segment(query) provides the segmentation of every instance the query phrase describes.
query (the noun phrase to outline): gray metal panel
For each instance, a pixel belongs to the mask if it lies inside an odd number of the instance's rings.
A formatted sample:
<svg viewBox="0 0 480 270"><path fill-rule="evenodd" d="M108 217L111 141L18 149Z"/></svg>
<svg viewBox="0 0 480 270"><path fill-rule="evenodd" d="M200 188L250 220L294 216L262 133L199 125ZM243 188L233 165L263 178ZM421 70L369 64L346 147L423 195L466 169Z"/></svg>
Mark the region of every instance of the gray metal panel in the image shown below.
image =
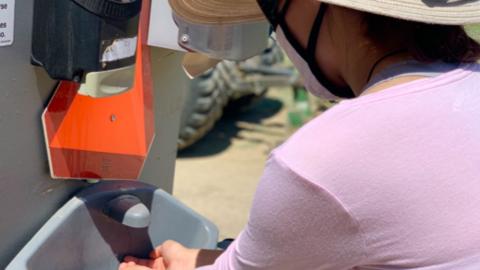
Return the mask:
<svg viewBox="0 0 480 270"><path fill-rule="evenodd" d="M172 50L157 48L151 48L152 53L151 57L152 61L152 75L154 83L155 111L156 137L148 159L145 165L141 179L149 183L156 185L166 191L171 193L173 189L173 183L175 162L177 155L177 142L180 126L180 120L185 101L186 94L190 81L182 70L181 63L184 54Z"/></svg>
<svg viewBox="0 0 480 270"><path fill-rule="evenodd" d="M125 255L132 255L146 258L152 249L169 239L175 240L189 247L215 249L219 232L216 226L187 207L165 192L155 187L142 183L123 181L101 183L80 193L61 208L40 230L9 265L7 270L69 270L118 269L119 263ZM109 212L105 210L118 199L127 196L135 198L151 212L151 225L147 228L134 228L123 225Z"/></svg>
<svg viewBox="0 0 480 270"><path fill-rule="evenodd" d="M16 1L16 18L15 41L12 47L0 47L0 210L2 214L0 222L0 238L3 242L0 246L0 269L4 269L6 265L43 224L70 196L82 183L52 181L49 176L41 123L41 114L55 84L41 69L33 68L30 64L30 44L33 7L33 1Z"/></svg>
<svg viewBox="0 0 480 270"><path fill-rule="evenodd" d="M31 29L33 10L33 1L16 1L16 15L15 44L10 47L0 47L0 210L2 214L0 221L0 238L3 242L0 246L0 269L4 269L8 263L55 211L68 200L75 191L86 184L80 182L67 182L50 180L41 123L41 115L56 83L49 79L45 72L39 68L34 68L30 64ZM156 139L142 177L165 190L172 191L177 139L187 80L182 71L180 65L182 55L168 50L156 49L152 53L153 74L155 81Z"/></svg>

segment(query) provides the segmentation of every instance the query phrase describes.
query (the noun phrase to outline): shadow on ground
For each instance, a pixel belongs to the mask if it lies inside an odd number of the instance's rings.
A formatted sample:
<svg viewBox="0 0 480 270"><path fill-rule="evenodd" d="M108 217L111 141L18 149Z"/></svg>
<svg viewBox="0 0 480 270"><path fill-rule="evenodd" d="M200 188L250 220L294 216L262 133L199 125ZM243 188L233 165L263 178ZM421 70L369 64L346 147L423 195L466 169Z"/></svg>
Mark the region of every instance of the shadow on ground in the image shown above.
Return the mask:
<svg viewBox="0 0 480 270"><path fill-rule="evenodd" d="M180 152L178 158L190 158L208 156L217 154L227 149L231 144L233 139L238 137L239 132L246 129L248 127L239 127L238 122L255 124L259 124L264 120L273 116L280 112L283 107L282 101L273 98L265 97L260 100L248 108L243 110L238 110L230 108L226 110L223 116L216 125L214 129L201 140L192 146Z"/></svg>

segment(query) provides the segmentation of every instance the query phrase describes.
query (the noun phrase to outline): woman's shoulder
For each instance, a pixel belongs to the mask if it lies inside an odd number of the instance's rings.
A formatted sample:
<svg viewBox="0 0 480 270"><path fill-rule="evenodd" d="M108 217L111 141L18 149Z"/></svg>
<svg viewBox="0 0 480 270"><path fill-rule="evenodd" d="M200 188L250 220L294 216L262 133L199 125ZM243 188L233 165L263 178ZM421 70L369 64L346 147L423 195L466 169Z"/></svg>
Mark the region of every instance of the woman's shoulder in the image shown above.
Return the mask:
<svg viewBox="0 0 480 270"><path fill-rule="evenodd" d="M472 98L480 99L480 64L467 64L449 72L430 78L422 79L398 85L383 91L340 102L340 103L313 119L295 133L280 148L283 152L303 154L328 149L331 145L335 145L335 151L338 152L339 148L344 151L345 147L352 144L366 143L370 140L388 133L384 128L395 129L407 129L409 124L417 126L419 121L425 121L431 118L438 118L438 113L451 114L451 106L458 104L458 100L465 96Z"/></svg>
<svg viewBox="0 0 480 270"><path fill-rule="evenodd" d="M448 125L455 126L474 118L480 115L480 65L476 64L471 64L434 78L424 79L416 81L381 92L342 102L312 120L294 134L276 150L277 155L281 156L292 168L316 174L345 172L346 163L350 166L362 162L376 162L385 151L396 152L403 149L404 145L398 142L409 143L415 146L418 141L423 141L421 135L434 133L439 137L449 130ZM463 117L462 111L468 112L469 117ZM437 125L439 119L443 119L441 127Z"/></svg>
<svg viewBox="0 0 480 270"><path fill-rule="evenodd" d="M298 172L323 171L336 169L330 164L340 162L347 157L350 148L350 144L355 141L359 131L363 130L361 119L363 112L357 108L340 105L335 106L318 116L314 118L297 131L288 139L274 151L275 156L279 158L293 170Z"/></svg>

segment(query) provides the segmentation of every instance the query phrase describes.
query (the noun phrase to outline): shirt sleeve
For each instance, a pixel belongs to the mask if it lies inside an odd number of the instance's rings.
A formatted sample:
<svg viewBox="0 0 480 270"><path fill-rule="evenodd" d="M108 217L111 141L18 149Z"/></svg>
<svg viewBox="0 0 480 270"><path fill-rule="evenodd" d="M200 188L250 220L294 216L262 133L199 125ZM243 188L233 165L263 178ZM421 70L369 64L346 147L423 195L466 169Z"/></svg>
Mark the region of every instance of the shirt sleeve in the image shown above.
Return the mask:
<svg viewBox="0 0 480 270"><path fill-rule="evenodd" d="M268 162L256 193L248 224L237 239L216 261L214 265L201 267L200 270L287 270L310 269L335 270L350 269L360 264L365 257L363 236L355 219L335 197L318 185L301 176L288 167L281 159L272 154Z"/></svg>

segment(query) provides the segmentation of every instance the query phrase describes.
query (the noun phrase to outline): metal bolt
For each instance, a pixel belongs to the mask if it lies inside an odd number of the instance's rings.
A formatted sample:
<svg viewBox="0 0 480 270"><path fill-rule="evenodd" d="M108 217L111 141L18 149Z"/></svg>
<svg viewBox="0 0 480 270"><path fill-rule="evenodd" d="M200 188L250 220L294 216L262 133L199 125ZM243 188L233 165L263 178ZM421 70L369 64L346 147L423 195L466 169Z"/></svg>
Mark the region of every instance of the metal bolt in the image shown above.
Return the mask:
<svg viewBox="0 0 480 270"><path fill-rule="evenodd" d="M190 39L189 35L187 34L183 34L181 37L181 42L184 43L188 43Z"/></svg>
<svg viewBox="0 0 480 270"><path fill-rule="evenodd" d="M115 122L117 120L117 116L113 114L112 113L110 120L112 121L110 122Z"/></svg>

